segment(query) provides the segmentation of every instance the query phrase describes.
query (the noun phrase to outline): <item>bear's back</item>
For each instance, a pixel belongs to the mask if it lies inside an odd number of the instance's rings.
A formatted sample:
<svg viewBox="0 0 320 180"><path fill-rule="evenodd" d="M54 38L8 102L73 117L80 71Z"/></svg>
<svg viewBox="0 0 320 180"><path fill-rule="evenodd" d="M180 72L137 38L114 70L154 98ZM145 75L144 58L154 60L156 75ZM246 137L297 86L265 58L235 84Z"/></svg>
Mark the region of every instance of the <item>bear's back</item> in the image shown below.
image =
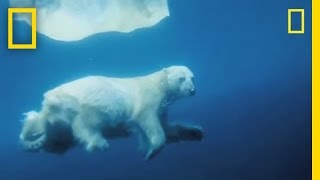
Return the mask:
<svg viewBox="0 0 320 180"><path fill-rule="evenodd" d="M73 105L72 106L77 108L82 107L94 108L101 111L109 113L119 112L120 113L123 111L130 113L132 107L134 95L132 89L133 83L130 87L130 79L111 78L100 76L90 76L84 78L73 81L62 85L45 93L45 101L54 102L54 104L60 104L65 106L66 104L65 100L69 99L73 99L72 101Z"/></svg>

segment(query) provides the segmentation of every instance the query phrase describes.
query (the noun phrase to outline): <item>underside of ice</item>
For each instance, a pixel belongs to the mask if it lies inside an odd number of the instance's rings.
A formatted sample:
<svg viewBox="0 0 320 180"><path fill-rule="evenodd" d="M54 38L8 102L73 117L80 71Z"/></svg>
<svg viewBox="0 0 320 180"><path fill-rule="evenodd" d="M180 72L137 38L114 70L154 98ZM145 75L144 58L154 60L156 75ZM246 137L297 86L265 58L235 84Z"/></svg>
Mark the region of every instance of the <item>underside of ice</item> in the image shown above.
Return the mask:
<svg viewBox="0 0 320 180"><path fill-rule="evenodd" d="M80 40L96 33L109 32L130 32L140 28L150 27L158 23L165 17L169 16L169 12L167 0L10 0L10 7L37 7L37 31L53 39L65 41L73 41ZM26 21L30 26L31 22L30 15L22 13L17 15L17 20Z"/></svg>

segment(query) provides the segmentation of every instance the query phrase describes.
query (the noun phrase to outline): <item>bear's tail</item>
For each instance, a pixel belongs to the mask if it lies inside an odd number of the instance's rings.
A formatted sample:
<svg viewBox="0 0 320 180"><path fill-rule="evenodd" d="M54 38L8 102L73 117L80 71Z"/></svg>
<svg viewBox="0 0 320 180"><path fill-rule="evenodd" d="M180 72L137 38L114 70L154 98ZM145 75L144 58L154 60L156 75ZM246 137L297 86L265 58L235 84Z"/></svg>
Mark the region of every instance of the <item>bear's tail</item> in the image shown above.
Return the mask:
<svg viewBox="0 0 320 180"><path fill-rule="evenodd" d="M31 112L24 113L25 119L21 122L23 123L22 130L20 136L20 143L22 146L24 150L28 151L32 151L32 152L41 150L43 146L46 139L46 134L45 129L46 125L44 120L41 117L40 113L39 113L35 111L29 111Z"/></svg>

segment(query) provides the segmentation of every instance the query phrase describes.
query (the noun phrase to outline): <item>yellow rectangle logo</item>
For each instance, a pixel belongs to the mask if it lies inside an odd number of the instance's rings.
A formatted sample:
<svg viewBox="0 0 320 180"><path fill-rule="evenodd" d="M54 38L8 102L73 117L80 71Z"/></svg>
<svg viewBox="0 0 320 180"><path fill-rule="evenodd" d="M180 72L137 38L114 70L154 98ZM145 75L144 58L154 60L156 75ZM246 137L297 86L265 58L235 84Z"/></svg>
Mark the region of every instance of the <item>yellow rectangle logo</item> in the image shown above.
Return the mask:
<svg viewBox="0 0 320 180"><path fill-rule="evenodd" d="M36 23L37 25L36 18L36 8L8 8L8 49L36 49ZM32 35L32 37L31 44L14 44L13 41L13 14L15 13L30 13L31 15L31 25L32 31L31 29Z"/></svg>
<svg viewBox="0 0 320 180"><path fill-rule="evenodd" d="M291 34L304 34L304 28L305 24L304 20L305 18L304 9L288 9L288 33ZM292 30L292 13L300 13L301 15L301 29L299 30Z"/></svg>

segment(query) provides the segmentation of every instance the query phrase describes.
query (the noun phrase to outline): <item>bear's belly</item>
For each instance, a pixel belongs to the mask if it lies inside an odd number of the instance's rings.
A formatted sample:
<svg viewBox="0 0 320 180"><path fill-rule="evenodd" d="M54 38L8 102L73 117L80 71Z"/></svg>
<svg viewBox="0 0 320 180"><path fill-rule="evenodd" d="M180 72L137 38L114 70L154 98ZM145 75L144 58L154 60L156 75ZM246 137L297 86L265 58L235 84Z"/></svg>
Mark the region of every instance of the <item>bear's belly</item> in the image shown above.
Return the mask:
<svg viewBox="0 0 320 180"><path fill-rule="evenodd" d="M132 133L128 130L130 129L127 124L128 123L119 123L115 126L107 126L107 127L103 129L103 136L108 139L119 138L123 138L127 137Z"/></svg>

